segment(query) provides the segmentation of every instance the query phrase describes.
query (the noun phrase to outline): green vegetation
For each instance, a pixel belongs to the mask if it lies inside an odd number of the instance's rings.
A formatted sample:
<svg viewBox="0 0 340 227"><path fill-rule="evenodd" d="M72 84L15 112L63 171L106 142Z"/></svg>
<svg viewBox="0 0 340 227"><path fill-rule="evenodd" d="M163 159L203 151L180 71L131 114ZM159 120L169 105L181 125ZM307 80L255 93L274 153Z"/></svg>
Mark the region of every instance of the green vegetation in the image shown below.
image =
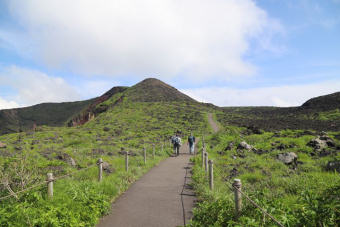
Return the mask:
<svg viewBox="0 0 340 227"><path fill-rule="evenodd" d="M105 172L103 181L99 183L97 179L98 171L96 165L86 170L80 171L68 178L57 180L55 184L55 195L51 201L47 197L45 184L21 195L17 199L13 197L0 202L0 226L93 226L103 214L107 213L113 200L128 188L130 184L171 153L168 141L169 137L177 130L182 130L185 134L191 130L203 130L207 128L205 108L194 102L161 102L157 101L143 102L131 101L133 97L126 95L123 101L117 104L116 100L121 97L117 95L98 105L106 105L109 109L84 125L75 127L38 127L36 131L31 131L0 136L0 141L8 146L0 149L0 179L2 184L0 188L0 197L8 195L9 191L6 183L15 192L29 187L45 180L47 172L53 172L55 177L61 176L86 167L95 164L99 157L110 165L110 172ZM121 151L129 151L133 154L130 158L130 169L127 174L124 169L124 156ZM145 145L148 153L148 163L144 166L143 151ZM156 158L152 158L152 143L156 143ZM165 145L164 153L161 153L161 144Z"/></svg>
<svg viewBox="0 0 340 227"><path fill-rule="evenodd" d="M235 220L234 195L230 188L234 177L242 180L242 190L258 204L275 217L285 226L337 226L340 222L340 175L336 172L328 172L324 169L328 161L340 158L339 152L335 152L331 155L323 157L312 156L313 149L305 145L316 136L307 135L301 130L284 130L279 133L266 132L262 134L251 134L244 128L229 126L217 133L207 137L207 150L210 159L214 160L215 187L213 191L209 190L206 174L202 168L200 154L193 159L195 163L193 173L194 187L198 194L200 202L194 212L194 217L191 226L277 226L269 217L264 216L260 210L256 208L244 198L242 214L239 220ZM277 159L277 154L286 152L295 152L298 156L298 165L286 165ZM241 141L245 141L263 153L238 149L238 145ZM335 132L329 136L334 139ZM338 147L340 142L335 140Z"/></svg>
<svg viewBox="0 0 340 227"><path fill-rule="evenodd" d="M335 109L335 110L328 111L326 112L322 112L318 114L317 113L317 118L323 121L327 121L332 120L340 121L340 111L339 109Z"/></svg>
<svg viewBox="0 0 340 227"><path fill-rule="evenodd" d="M51 172L57 177L76 172L71 176L59 179L55 183L53 199L48 199L44 184L25 193L0 201L0 226L94 226L100 217L108 212L111 202L127 189L129 185L171 153L167 140L176 130L182 130L184 136L191 130L198 134L211 132L206 114L213 111L221 129L218 133L207 135L206 141L208 146L209 158L214 160L215 186L213 191L209 191L206 173L202 170L200 156L194 157L193 184L200 200L195 211L191 226L275 226L273 222L243 198L243 213L237 221L234 216L234 197L229 185L234 178L241 178L243 186L243 191L286 226L337 226L340 221L340 175L336 172L326 171L325 167L329 161L340 159L339 113L339 93L312 99L300 107L286 108L264 107L239 107L221 108L208 104L199 103L170 86L155 79L147 79L132 87L116 87L93 101L63 104L44 104L22 110L13 110L0 111L1 133L17 131L25 118L28 131L0 136L0 142L7 146L0 148L0 198L43 182L46 178L46 173ZM327 131L334 144L322 153L306 145L322 131ZM288 166L277 159L279 153L295 152L299 158ZM98 172L96 164L98 158L102 158L108 164L101 183L97 179ZM129 173L124 171L124 151L131 152ZM244 150L236 148L243 140L257 149ZM147 147L148 163L144 165L143 154L143 147ZM66 125L66 122L79 125L75 127L50 127L57 125ZM38 117L41 121L35 130L31 130L33 123ZM151 154L152 143L156 143L156 155L154 159ZM160 152L163 143L165 152ZM25 114L20 117L20 111Z"/></svg>

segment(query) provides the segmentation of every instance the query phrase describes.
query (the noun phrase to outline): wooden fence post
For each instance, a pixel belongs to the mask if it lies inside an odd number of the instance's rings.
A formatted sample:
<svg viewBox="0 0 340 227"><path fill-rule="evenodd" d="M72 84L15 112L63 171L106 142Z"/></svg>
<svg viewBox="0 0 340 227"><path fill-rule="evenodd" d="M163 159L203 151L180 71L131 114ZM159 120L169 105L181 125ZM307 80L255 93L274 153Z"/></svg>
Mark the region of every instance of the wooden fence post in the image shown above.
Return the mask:
<svg viewBox="0 0 340 227"><path fill-rule="evenodd" d="M203 142L202 153L202 168L204 168L204 160L205 146Z"/></svg>
<svg viewBox="0 0 340 227"><path fill-rule="evenodd" d="M125 163L125 170L128 171L129 167L129 158L128 155L129 157L129 152L127 151L126 150Z"/></svg>
<svg viewBox="0 0 340 227"><path fill-rule="evenodd" d="M99 171L98 179L99 183L102 179L103 169L102 164L103 166L103 162L102 158L99 158L98 163L97 162Z"/></svg>
<svg viewBox="0 0 340 227"><path fill-rule="evenodd" d="M144 163L145 165L147 161L146 152L146 148L144 146Z"/></svg>
<svg viewBox="0 0 340 227"><path fill-rule="evenodd" d="M48 189L47 194L48 192L48 197L51 198L53 197L53 179L54 181L53 177L53 173L47 173L47 183Z"/></svg>
<svg viewBox="0 0 340 227"><path fill-rule="evenodd" d="M164 142L161 147L161 151L163 154L164 146Z"/></svg>
<svg viewBox="0 0 340 227"><path fill-rule="evenodd" d="M213 160L209 160L209 185L211 190L213 190L214 186L214 181L213 183L214 178L213 173Z"/></svg>
<svg viewBox="0 0 340 227"><path fill-rule="evenodd" d="M205 162L205 166L204 164L205 168L205 171L207 174L208 170L208 152L205 152L204 154L205 160L204 158Z"/></svg>
<svg viewBox="0 0 340 227"><path fill-rule="evenodd" d="M155 144L153 144L153 160L155 157Z"/></svg>
<svg viewBox="0 0 340 227"><path fill-rule="evenodd" d="M234 179L233 187L234 187L235 200L235 204L236 218L238 218L240 216L242 208L242 199L241 195L242 196L240 192L242 188L241 180L239 179Z"/></svg>

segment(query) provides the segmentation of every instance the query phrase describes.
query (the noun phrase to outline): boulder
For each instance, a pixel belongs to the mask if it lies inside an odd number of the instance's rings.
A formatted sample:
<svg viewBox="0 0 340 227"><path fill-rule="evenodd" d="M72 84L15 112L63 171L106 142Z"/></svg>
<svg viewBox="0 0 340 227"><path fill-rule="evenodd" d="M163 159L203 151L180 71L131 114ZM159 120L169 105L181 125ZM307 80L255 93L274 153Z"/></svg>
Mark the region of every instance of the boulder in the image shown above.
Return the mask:
<svg viewBox="0 0 340 227"><path fill-rule="evenodd" d="M325 148L328 147L326 140L321 140L320 137L316 137L318 138L313 139L307 143L307 146L309 146L315 149L316 150L320 150Z"/></svg>
<svg viewBox="0 0 340 227"><path fill-rule="evenodd" d="M1 142L0 143L0 148L6 148L7 146L7 145Z"/></svg>
<svg viewBox="0 0 340 227"><path fill-rule="evenodd" d="M330 161L327 163L326 170L331 171L338 171L336 172L340 173L340 161L336 160L337 161Z"/></svg>
<svg viewBox="0 0 340 227"><path fill-rule="evenodd" d="M297 160L298 156L293 152L287 152L289 153L284 153L278 154L277 159L284 163L285 164L289 165L290 164L297 164Z"/></svg>
<svg viewBox="0 0 340 227"><path fill-rule="evenodd" d="M102 167L104 171L108 173L112 173L113 171L113 170L110 164L104 161L102 164Z"/></svg>
<svg viewBox="0 0 340 227"><path fill-rule="evenodd" d="M74 166L75 168L76 164L75 160L71 157L69 157L67 161L69 165L70 164L73 168Z"/></svg>
<svg viewBox="0 0 340 227"><path fill-rule="evenodd" d="M249 151L253 148L253 147L245 142L246 141L242 141L238 146L237 148L243 150L241 149L245 149Z"/></svg>

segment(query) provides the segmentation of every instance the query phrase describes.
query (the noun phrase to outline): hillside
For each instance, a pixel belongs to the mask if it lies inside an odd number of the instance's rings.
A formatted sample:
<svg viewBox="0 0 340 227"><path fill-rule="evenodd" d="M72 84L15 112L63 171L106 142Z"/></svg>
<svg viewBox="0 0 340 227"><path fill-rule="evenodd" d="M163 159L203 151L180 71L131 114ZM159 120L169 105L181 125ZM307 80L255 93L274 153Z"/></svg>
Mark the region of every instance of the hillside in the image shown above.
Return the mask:
<svg viewBox="0 0 340 227"><path fill-rule="evenodd" d="M328 111L340 108L340 92L337 92L332 94L316 97L317 98L313 98L305 102L302 106L303 109L310 109L324 111Z"/></svg>
<svg viewBox="0 0 340 227"><path fill-rule="evenodd" d="M131 87L114 87L99 97L84 101L60 103L44 103L29 107L4 110L0 110L0 135L8 133L31 130L35 125L58 126L65 126L63 125L74 126L82 125L96 117L100 114L107 111L109 107L102 103L114 96L118 96L122 99L116 99L117 103L125 99L136 102L186 102L197 103L195 100L180 92L175 88L157 79L149 78ZM111 103L111 108L115 103Z"/></svg>
<svg viewBox="0 0 340 227"><path fill-rule="evenodd" d="M274 132L263 132L259 134L246 129L233 126L226 126L218 133L205 137L206 145L209 158L214 161L214 190L210 190L207 180L207 174L202 167L201 153L194 158L195 164L193 170L194 188L198 195L199 203L194 211L193 226L279 226L250 202L246 197L242 194L242 213L238 219L235 215L234 190L232 186L234 179L241 179L243 192L253 201L276 219L284 226L316 226L320 227L333 226L339 226L340 220L340 142L339 132L329 133L317 133L313 135L303 130L285 130Z"/></svg>
<svg viewBox="0 0 340 227"><path fill-rule="evenodd" d="M34 126L34 125L39 126L43 125L50 126L64 126L68 121L68 123L74 119L76 123L73 125L77 125L89 116L88 113L99 114L101 110L96 108L96 106L105 101L117 93L121 92L127 88L124 87L114 87L99 97L87 100L74 102L54 103L44 103L28 107L4 110L0 110L0 135L8 133L31 130Z"/></svg>
<svg viewBox="0 0 340 227"><path fill-rule="evenodd" d="M251 127L255 127L271 131L285 129L304 129L336 131L340 129L340 112L340 92L328 95L313 98L307 101L301 107L290 107L286 108L272 107L218 107L211 104L200 103L186 95L180 92L175 88L155 78L148 78L131 87L114 87L100 97L78 102L60 103L49 103L41 104L30 107L7 110L0 110L0 135L13 132L26 131L32 129L34 125L61 126L65 125L72 126L82 125L98 116L124 100L128 100L134 102L180 102L189 103L213 111L217 111L217 119L224 125L231 125ZM103 103L113 97L114 102Z"/></svg>
<svg viewBox="0 0 340 227"><path fill-rule="evenodd" d="M253 126L269 131L287 129L309 129L323 131L340 131L340 125L338 122L340 121L340 92L332 94L313 98L307 101L301 107L289 107L285 108L273 107L223 107L221 112L217 115L219 121L224 125L231 125L244 126L248 127Z"/></svg>
<svg viewBox="0 0 340 227"><path fill-rule="evenodd" d="M105 110L83 124L67 127L38 126L36 130L18 133L13 133L0 136L0 142L5 145L0 150L0 197L8 195L11 191L17 191L30 187L46 179L46 173L51 172L57 177L79 170L96 163L98 158L102 158L107 164L103 182L98 183L96 166L74 176L56 181L55 186L55 193L53 201L47 200L45 187L37 188L16 198L12 197L0 203L0 226L94 226L100 217L109 211L110 202L126 190L129 185L171 153L168 140L178 129L186 135L192 130L198 134L207 130L206 114L207 108L194 101L190 101L186 98L177 100L172 98L167 99L165 95L152 101L149 96L156 96L157 91L178 92L170 87L166 87L162 84L151 85L144 81L141 85L137 85L114 93L111 97L104 101L86 108L92 110L101 109ZM124 172L124 151L131 151L129 172ZM144 146L147 150L148 163L144 166L143 153ZM157 154L152 158L152 146L154 142ZM177 97L186 97L179 93L171 93ZM160 152L162 143L164 147L163 153ZM148 90L143 90L140 86L145 86Z"/></svg>
<svg viewBox="0 0 340 227"><path fill-rule="evenodd" d="M201 166L200 154L194 158L195 164L193 168L193 186L199 198L197 208L194 212L193 226L226 226L230 225L251 226L273 226L271 222L245 201L243 217L237 221L234 219L233 194L226 183L236 176L242 179L244 191L287 226L319 225L320 220L329 225L336 223L338 215L339 175L332 169L327 169L328 163L339 160L340 149L339 132L332 132L327 135L322 134L322 138L326 140L324 149L317 149L312 142L320 132L299 130L285 130L277 132L268 132L226 125L233 121L234 125L256 123L264 129L271 130L282 127L300 127L298 119L307 121L301 125L310 128L311 122L325 122L325 126L315 125L328 131L329 121L337 122L337 108L325 111L315 110L310 107L283 108L267 107L231 107L221 109L212 105L199 103L170 86L156 79L147 79L131 87L115 87L102 96L83 106L81 110L68 119L71 127L38 126L36 130L0 135L0 197L28 188L41 182L45 185L46 173L52 172L57 179L55 183L55 194L53 200L47 199L45 186L38 187L15 198L11 197L0 202L0 226L94 226L100 217L108 212L112 202L128 188L130 184L171 154L172 150L169 144L169 137L179 130L184 137L192 130L197 137L204 133L209 158L214 160L215 183L216 191L210 191L205 173ZM208 126L208 113L215 113L221 124L221 131L212 134ZM277 160L278 155L294 151L298 157L295 163L285 164ZM98 170L96 163L101 157L106 163L103 181L97 182ZM124 172L124 151L130 151L130 171ZM246 150L239 146L244 140L255 149ZM62 175L79 171L84 170L72 176L58 179ZM144 165L143 150L145 146L148 162ZM155 157L151 155L155 143ZM202 139L198 147L202 148Z"/></svg>
<svg viewBox="0 0 340 227"><path fill-rule="evenodd" d="M6 110L0 110L0 135L3 134L30 130L33 128L34 124L38 125L59 126L64 125L67 120L72 116L77 113L81 111L89 105L94 102L95 99L88 100L75 102L55 103L45 103L23 108L10 109Z"/></svg>

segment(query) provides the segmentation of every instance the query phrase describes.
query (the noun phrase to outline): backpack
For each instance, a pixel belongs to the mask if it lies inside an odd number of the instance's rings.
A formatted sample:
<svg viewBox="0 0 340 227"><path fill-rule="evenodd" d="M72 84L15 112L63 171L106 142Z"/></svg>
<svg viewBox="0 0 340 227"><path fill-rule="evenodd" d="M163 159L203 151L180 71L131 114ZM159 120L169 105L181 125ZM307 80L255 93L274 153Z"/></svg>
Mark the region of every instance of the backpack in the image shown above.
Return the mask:
<svg viewBox="0 0 340 227"><path fill-rule="evenodd" d="M180 146L180 138L176 136L174 139L174 145L178 146L179 144Z"/></svg>
<svg viewBox="0 0 340 227"><path fill-rule="evenodd" d="M194 143L194 137L193 136L189 136L188 141L191 145L192 144Z"/></svg>

